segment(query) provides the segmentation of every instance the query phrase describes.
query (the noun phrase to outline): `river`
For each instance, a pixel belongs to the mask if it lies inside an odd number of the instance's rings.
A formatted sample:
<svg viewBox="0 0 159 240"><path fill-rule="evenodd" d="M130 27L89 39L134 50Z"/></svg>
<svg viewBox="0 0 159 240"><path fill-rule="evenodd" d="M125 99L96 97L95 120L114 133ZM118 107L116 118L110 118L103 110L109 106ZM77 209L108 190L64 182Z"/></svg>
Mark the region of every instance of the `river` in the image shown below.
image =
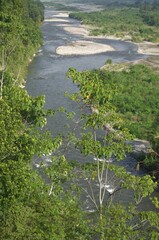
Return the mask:
<svg viewBox="0 0 159 240"><path fill-rule="evenodd" d="M75 111L78 116L79 110L76 104L64 96L65 92L72 93L78 91L77 86L73 84L71 80L67 80L66 73L69 67L73 67L80 71L102 67L107 59L111 59L115 63L138 60L144 58L144 55L138 54L136 45L132 43L117 40L107 39L90 38L84 37L79 34L75 35L67 32L64 29L64 25L68 23L75 27L78 27L80 23L74 19L63 18L63 22L57 20L52 22L51 20L58 12L50 8L45 10L45 19L50 19L50 21L45 21L42 27L43 37L43 45L33 60L29 67L26 84L26 88L31 96L45 95L46 99L46 108L56 109L61 106L65 107L69 111ZM81 56L64 56L56 54L56 48L75 40L87 40L110 45L115 49L115 51L102 53L93 55ZM52 134L54 136L61 132L65 132L67 120L60 113L57 116L48 118L48 122L46 127ZM134 174L143 174L143 172L137 173L134 168L135 164L135 159L128 157L123 164ZM84 161L85 159L79 152L75 152L72 148L67 154L68 158L80 161ZM123 199L129 200L129 196L123 194ZM145 201L145 208L150 202Z"/></svg>
<svg viewBox="0 0 159 240"><path fill-rule="evenodd" d="M121 62L137 60L145 57L146 56L137 53L137 46L133 43L114 40L109 39L85 38L83 36L71 34L64 30L64 25L68 25L68 18L63 18L63 23L55 17L56 21L45 21L42 27L43 37L43 45L30 65L28 74L27 78L26 87L29 93L34 96L45 95L46 99L46 108L51 108L55 109L60 106L64 106L67 110L72 111L76 110L75 105L67 98L63 95L66 91L70 92L76 92L77 90L76 86L72 82L67 80L66 73L69 67L73 67L80 71L84 70L88 70L96 68L103 66L107 59L112 59L112 61L116 63ZM62 45L65 45L71 41L75 40L87 40L110 45L115 49L115 51L102 53L101 54L82 56L62 56L56 54L56 48ZM50 131L59 130L61 131L61 126L64 123L62 119L58 119L56 127L50 126L55 124L48 122ZM56 17L58 12L51 9L45 9L45 19L53 19L54 15ZM70 24L75 27L79 27L79 22L73 19L69 19Z"/></svg>

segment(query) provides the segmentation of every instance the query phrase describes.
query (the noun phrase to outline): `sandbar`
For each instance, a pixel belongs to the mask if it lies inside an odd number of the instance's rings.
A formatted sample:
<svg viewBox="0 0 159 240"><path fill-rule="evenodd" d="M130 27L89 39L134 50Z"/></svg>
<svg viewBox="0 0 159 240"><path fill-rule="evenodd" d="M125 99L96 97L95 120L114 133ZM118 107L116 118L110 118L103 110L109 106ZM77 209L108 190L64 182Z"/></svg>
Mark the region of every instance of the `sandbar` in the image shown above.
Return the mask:
<svg viewBox="0 0 159 240"><path fill-rule="evenodd" d="M71 44L65 46L61 46L56 49L56 53L60 55L85 55L96 54L108 51L112 51L114 50L111 46L104 44L96 43L89 41L84 41L80 40L82 41L74 41L70 43Z"/></svg>
<svg viewBox="0 0 159 240"><path fill-rule="evenodd" d="M150 55L159 55L159 44L157 44L149 42L143 42L141 43L137 43L138 49L138 53Z"/></svg>

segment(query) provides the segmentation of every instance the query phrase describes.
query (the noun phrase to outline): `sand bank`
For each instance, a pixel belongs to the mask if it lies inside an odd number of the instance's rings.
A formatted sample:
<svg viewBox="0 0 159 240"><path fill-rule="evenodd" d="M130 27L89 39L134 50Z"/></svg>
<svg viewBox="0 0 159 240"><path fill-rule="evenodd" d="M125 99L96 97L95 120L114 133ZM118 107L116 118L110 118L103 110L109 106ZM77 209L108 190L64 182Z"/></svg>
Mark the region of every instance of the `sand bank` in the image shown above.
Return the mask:
<svg viewBox="0 0 159 240"><path fill-rule="evenodd" d="M55 18L45 19L44 22L64 22L69 23L69 20L60 18L56 17L58 18Z"/></svg>
<svg viewBox="0 0 159 240"><path fill-rule="evenodd" d="M104 52L108 51L112 51L114 50L111 46L104 44L96 43L89 41L73 41L75 42L71 42L69 45L63 46L61 46L56 49L56 53L62 55L84 55L95 54Z"/></svg>
<svg viewBox="0 0 159 240"><path fill-rule="evenodd" d="M70 34L81 35L85 37L88 37L89 33L89 30L85 27L81 25L81 26L76 27L72 26L65 26L64 29L66 31L70 33Z"/></svg>
<svg viewBox="0 0 159 240"><path fill-rule="evenodd" d="M159 55L159 44L155 44L150 42L141 42L143 43L139 43L137 44L138 48L138 52L142 54L153 55Z"/></svg>

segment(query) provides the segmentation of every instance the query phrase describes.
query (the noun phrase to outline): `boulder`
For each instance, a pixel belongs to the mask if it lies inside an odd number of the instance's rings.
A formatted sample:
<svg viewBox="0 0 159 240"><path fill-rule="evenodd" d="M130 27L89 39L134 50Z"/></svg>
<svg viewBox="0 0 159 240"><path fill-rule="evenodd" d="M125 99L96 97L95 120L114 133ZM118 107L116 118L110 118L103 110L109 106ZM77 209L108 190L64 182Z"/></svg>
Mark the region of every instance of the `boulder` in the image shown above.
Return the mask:
<svg viewBox="0 0 159 240"><path fill-rule="evenodd" d="M146 156L152 152L152 149L150 143L147 141L145 140L135 139L131 141L127 141L126 143L131 145L132 146L132 150L130 154L135 158L138 160L141 160Z"/></svg>

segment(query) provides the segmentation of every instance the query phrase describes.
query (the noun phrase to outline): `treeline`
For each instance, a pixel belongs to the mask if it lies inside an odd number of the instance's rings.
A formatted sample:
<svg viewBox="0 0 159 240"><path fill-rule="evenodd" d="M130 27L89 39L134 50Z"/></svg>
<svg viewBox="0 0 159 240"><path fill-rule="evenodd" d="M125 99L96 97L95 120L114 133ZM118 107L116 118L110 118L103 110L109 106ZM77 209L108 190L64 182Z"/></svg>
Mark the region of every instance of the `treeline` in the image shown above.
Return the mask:
<svg viewBox="0 0 159 240"><path fill-rule="evenodd" d="M131 151L131 147L124 142L134 138L129 132L126 120L120 112L117 106L118 100L123 99L121 95L125 93L124 88L127 83L129 86L127 96L130 96L130 81L133 81L133 76L131 79L131 73L137 80L137 73L145 73L143 78L140 82L138 86L147 85L152 72L151 69L148 79L146 76L149 71L149 69L141 65L135 66L120 73L115 72L113 64L112 71L102 71L98 70L78 72L75 68L70 68L67 74L79 88L79 93L72 94L70 97L79 104L82 101L91 111L86 110L85 114L82 115L80 120L84 120L81 136L70 135L72 142L75 141L75 147L83 154L90 157L94 156L95 163L88 160L82 164L82 173L88 186L84 189L90 198L87 201L96 209L93 215L95 222L92 226L94 231L93 238L106 239L144 239L147 237L150 239L157 239L159 235L158 228L152 227L154 219L158 220L158 213L151 211L140 211L138 207L142 200L152 189L152 180L149 175L141 176L136 176L126 170L126 166L121 162L125 157L127 152ZM122 201L117 193L119 190L122 196L126 193L126 198ZM111 200L118 195L118 204ZM125 193L125 189L133 191L132 198L130 192ZM153 203L158 202L157 197ZM122 74L124 78L121 84ZM130 196L129 203L126 201ZM131 96L133 99L134 90ZM142 224L144 219L145 224ZM152 82L154 81L152 77Z"/></svg>
<svg viewBox="0 0 159 240"><path fill-rule="evenodd" d="M90 4L94 3L92 4L102 5L108 7L124 7L126 6L131 7L135 5L136 6L143 3L153 4L151 3L155 4L158 0L117 0L119 1L115 0L97 0L99 1L95 0L76 0L76 2L86 4L86 3ZM68 0L67 0L67 2L72 2Z"/></svg>
<svg viewBox="0 0 159 240"><path fill-rule="evenodd" d="M76 0L76 2L86 4L92 4L92 3L94 4L106 6L111 7L109 6L120 7L125 6L129 6L133 4L133 1L131 0L119 0L121 1L113 0L97 0L99 1L95 0Z"/></svg>
<svg viewBox="0 0 159 240"><path fill-rule="evenodd" d="M109 8L104 10L100 12L84 13L70 13L70 17L80 20L85 24L91 25L93 27L90 33L92 35L113 35L130 40L137 42L144 41L158 42L159 40L158 19L158 14L157 5L155 9L154 5L149 4L151 7L149 11L145 10L147 5L139 5L139 7L123 8Z"/></svg>
<svg viewBox="0 0 159 240"><path fill-rule="evenodd" d="M155 26L158 27L159 25L159 2L158 0L154 0L153 3L145 1L143 2L144 1L139 1L137 5L139 6L140 12L143 19L145 23L146 23L151 26Z"/></svg>

